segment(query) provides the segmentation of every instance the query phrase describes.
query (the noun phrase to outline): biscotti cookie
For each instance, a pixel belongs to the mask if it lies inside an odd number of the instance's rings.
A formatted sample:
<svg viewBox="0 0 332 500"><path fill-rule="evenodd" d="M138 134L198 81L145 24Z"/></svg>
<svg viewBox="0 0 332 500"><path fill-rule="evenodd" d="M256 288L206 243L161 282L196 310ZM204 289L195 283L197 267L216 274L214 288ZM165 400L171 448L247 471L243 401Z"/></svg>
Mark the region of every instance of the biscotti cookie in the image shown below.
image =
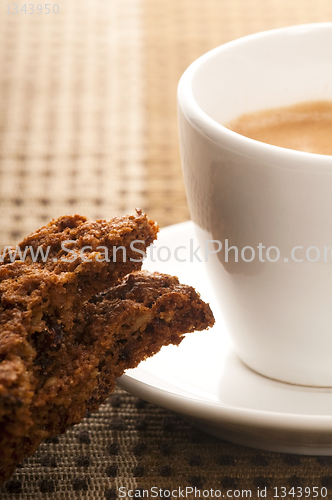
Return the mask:
<svg viewBox="0 0 332 500"><path fill-rule="evenodd" d="M139 212L135 216L91 223L78 216L57 219L22 241L21 246L50 248L48 261L32 259L33 251L23 260L5 261L0 267L0 445L2 452L0 456L0 479L5 481L15 469L15 465L31 454L45 438L62 432L82 420L87 410L95 411L115 387L115 381L126 369L135 367L141 361L158 352L163 345L180 343L185 333L213 326L214 319L209 306L203 302L193 288L179 284L177 278L161 274L135 270L142 266L141 255L156 236L157 226ZM96 257L100 256L100 246L112 251L119 246L124 247L129 263L109 258L105 263ZM62 259L64 252L62 242L67 245L71 241L72 260Z"/></svg>

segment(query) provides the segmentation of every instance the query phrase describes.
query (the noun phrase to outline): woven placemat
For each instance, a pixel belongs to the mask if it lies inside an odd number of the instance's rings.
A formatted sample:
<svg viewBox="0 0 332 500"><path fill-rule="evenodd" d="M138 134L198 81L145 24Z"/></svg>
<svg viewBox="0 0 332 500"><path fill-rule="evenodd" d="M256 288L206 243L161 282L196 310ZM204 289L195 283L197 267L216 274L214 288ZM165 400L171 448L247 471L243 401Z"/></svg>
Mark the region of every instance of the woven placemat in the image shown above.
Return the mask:
<svg viewBox="0 0 332 500"><path fill-rule="evenodd" d="M3 5L0 17L0 208L1 212L0 245L9 245L52 218L67 213L81 213L91 218L98 218L133 212L135 207L144 205L145 174L143 165L144 155L144 140L143 38L141 6L139 0L66 2L59 0L59 13L38 14L37 6L43 4L34 4L35 13L30 15L20 11L14 15L16 2L9 2L10 15L4 13L8 8Z"/></svg>
<svg viewBox="0 0 332 500"><path fill-rule="evenodd" d="M81 213L91 218L109 218L116 214L132 213L135 207L141 207L162 226L186 220L189 216L182 179L177 136L176 101L176 86L182 72L197 57L215 46L238 37L262 30L295 24L332 20L332 3L327 1L287 0L122 0L57 0L47 15L43 4L25 4L8 0L0 9L0 246L14 244L22 237L52 218L67 213ZM233 445L203 434L180 416L126 394L118 390L99 411L65 434L42 444L36 454L21 465L14 476L0 491L0 499L68 499L77 498L108 499L120 498L120 488L136 491L136 496L147 497L143 490L160 489L157 496L167 498L167 491L185 487L195 487L202 491L213 489L226 496L227 490L250 490L254 498L258 488L267 488L269 498L273 498L273 487L326 487L332 497L332 460L328 457L306 457L260 452ZM59 13L53 12L54 5L59 6Z"/></svg>
<svg viewBox="0 0 332 500"><path fill-rule="evenodd" d="M33 500L50 499L71 499L84 498L113 500L121 497L156 498L172 498L167 491L173 492L173 498L188 487L188 499L197 497L213 498L246 490L252 493L252 498L257 498L257 491L267 488L268 498L273 498L273 487L283 486L288 489L302 487L326 487L331 494L332 483L331 468L332 462L330 457L311 457L261 452L224 442L199 431L190 425L183 417L117 390L105 406L101 407L98 413L89 415L81 424L61 436L50 439L41 445L33 457L23 463L14 476L4 487L1 499L10 500L16 498Z"/></svg>

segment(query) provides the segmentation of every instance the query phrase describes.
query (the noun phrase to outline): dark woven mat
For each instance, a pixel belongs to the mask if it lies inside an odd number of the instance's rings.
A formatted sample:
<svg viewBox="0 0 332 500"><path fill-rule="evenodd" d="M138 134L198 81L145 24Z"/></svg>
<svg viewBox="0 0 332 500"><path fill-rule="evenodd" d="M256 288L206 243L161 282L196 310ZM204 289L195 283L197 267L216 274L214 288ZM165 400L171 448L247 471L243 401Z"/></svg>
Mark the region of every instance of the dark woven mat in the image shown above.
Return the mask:
<svg viewBox="0 0 332 500"><path fill-rule="evenodd" d="M143 490L149 491L150 499L158 491L158 498L166 498L168 494L159 490L178 491L193 487L193 493L188 489L188 498L194 498L195 488L202 493L211 490L226 496L227 491L251 490L253 498L257 498L257 490L267 488L268 498L273 498L273 487L283 486L288 489L300 487L327 487L331 495L332 481L331 469L332 461L330 457L310 457L262 452L227 443L203 433L193 427L181 416L117 390L98 413L89 415L82 423L61 436L53 438L41 445L35 455L23 463L14 476L4 487L1 498L5 500L22 499L72 499L76 498L109 499L121 498L122 492L143 497Z"/></svg>

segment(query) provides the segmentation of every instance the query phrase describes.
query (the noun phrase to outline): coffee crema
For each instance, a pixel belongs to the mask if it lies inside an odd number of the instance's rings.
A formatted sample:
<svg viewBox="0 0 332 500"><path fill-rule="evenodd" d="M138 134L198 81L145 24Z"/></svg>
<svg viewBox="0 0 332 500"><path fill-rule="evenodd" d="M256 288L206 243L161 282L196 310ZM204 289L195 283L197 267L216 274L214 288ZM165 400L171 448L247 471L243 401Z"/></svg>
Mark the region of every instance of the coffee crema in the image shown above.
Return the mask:
<svg viewBox="0 0 332 500"><path fill-rule="evenodd" d="M226 124L227 128L242 135L255 140L289 149L325 155L332 155L332 102L328 101L311 101L289 106L271 109L245 114Z"/></svg>

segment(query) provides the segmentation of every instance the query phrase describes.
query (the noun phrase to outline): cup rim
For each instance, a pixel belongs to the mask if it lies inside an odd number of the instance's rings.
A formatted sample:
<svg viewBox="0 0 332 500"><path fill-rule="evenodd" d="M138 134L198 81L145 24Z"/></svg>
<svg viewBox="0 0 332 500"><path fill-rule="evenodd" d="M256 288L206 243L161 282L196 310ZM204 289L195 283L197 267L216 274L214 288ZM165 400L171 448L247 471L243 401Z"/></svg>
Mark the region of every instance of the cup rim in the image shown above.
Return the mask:
<svg viewBox="0 0 332 500"><path fill-rule="evenodd" d="M332 167L332 156L322 154L305 152L286 148L265 143L243 136L227 128L210 117L198 104L193 94L192 87L192 83L198 69L207 61L213 58L218 54L227 50L232 47L239 46L252 40L290 33L294 34L306 32L312 32L324 29L332 31L332 22L323 22L319 23L309 23L267 30L241 37L218 46L207 52L191 63L182 75L178 83L177 94L178 106L182 111L186 118L196 130L212 141L217 144L224 144L226 139L228 148L244 154L256 154L273 156L275 160L294 160L293 168L301 168L298 162L300 161L302 166L306 165L311 166L314 159L317 167L317 162L323 167Z"/></svg>

